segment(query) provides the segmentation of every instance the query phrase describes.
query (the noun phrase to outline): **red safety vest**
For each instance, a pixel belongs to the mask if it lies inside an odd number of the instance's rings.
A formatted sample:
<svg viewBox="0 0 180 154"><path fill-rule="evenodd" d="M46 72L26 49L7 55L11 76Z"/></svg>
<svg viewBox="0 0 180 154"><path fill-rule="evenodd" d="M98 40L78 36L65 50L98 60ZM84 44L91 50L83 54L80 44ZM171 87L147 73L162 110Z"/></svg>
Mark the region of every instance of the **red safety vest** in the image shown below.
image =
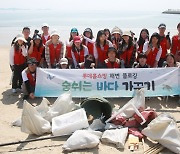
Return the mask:
<svg viewBox="0 0 180 154"><path fill-rule="evenodd" d="M176 55L176 52L179 51L180 51L180 40L178 38L180 37L177 35L172 37L172 42L171 53L175 55Z"/></svg>
<svg viewBox="0 0 180 154"><path fill-rule="evenodd" d="M139 53L142 53L143 49L143 45L140 45L138 49Z"/></svg>
<svg viewBox="0 0 180 154"><path fill-rule="evenodd" d="M98 61L102 63L104 62L104 60L108 58L107 55L107 53L109 46L110 45L106 44L105 43L104 50L101 49L101 47L96 46L97 51L98 55Z"/></svg>
<svg viewBox="0 0 180 154"><path fill-rule="evenodd" d="M75 51L72 51L74 53L74 57L75 57L77 63L85 62L84 61L85 57L84 53L85 55L84 49L80 50L79 52ZM69 59L72 59L72 53L71 53L72 47L68 47L68 51L67 56Z"/></svg>
<svg viewBox="0 0 180 154"><path fill-rule="evenodd" d="M160 42L160 47L161 45L162 51L161 58L166 58L167 50L167 40L165 36Z"/></svg>
<svg viewBox="0 0 180 154"><path fill-rule="evenodd" d="M38 49L38 47L34 46L33 49L33 51L30 55L29 53L29 57L37 58L36 59L39 63L41 61L41 57L44 51L44 46L42 46L39 48L39 52Z"/></svg>
<svg viewBox="0 0 180 154"><path fill-rule="evenodd" d="M129 66L130 62L131 59L133 54L134 48L134 46L132 46L129 50L126 50L120 55L120 59L123 59L125 63L125 65Z"/></svg>
<svg viewBox="0 0 180 154"><path fill-rule="evenodd" d="M17 51L14 49L14 65L21 65L25 63L26 59L23 55L22 53L22 49Z"/></svg>
<svg viewBox="0 0 180 154"><path fill-rule="evenodd" d="M87 43L84 43L82 44L86 46L87 46L89 52L89 54L94 55L94 44L89 42L88 41L87 45L85 44Z"/></svg>
<svg viewBox="0 0 180 154"><path fill-rule="evenodd" d="M33 77L32 72L31 74L29 70L26 71L26 72L28 80L29 80L30 85L34 87L36 83L36 72L34 76Z"/></svg>
<svg viewBox="0 0 180 154"><path fill-rule="evenodd" d="M151 50L147 56L147 63L150 67L154 67L155 60L158 52L160 50L157 48L155 48L153 52L151 48Z"/></svg>
<svg viewBox="0 0 180 154"><path fill-rule="evenodd" d="M50 41L50 37L49 35L47 41L42 33L42 42L44 46L49 39Z"/></svg>
<svg viewBox="0 0 180 154"><path fill-rule="evenodd" d="M108 69L109 68L120 68L120 60L116 58L115 62L114 62L112 66L112 63L108 60L110 59L106 59L105 62L105 63Z"/></svg>
<svg viewBox="0 0 180 154"><path fill-rule="evenodd" d="M63 44L59 43L56 45L56 48L54 48L54 44L52 43L47 47L49 47L50 59L50 63L53 64L56 62L57 63L58 63L60 58L62 45Z"/></svg>

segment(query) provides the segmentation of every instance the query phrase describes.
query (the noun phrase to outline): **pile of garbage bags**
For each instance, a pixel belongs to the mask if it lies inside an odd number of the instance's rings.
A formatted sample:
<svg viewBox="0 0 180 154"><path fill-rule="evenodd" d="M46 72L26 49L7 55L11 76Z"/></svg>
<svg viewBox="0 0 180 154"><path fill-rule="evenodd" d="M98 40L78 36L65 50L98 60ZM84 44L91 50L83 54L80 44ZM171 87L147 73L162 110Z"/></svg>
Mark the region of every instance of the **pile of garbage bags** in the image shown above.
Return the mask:
<svg viewBox="0 0 180 154"><path fill-rule="evenodd" d="M21 119L17 120L14 124L15 125L21 126L21 131L30 134L42 135L45 133L51 133L55 136L71 135L70 136L65 143L62 148L65 150L70 151L78 149L93 148L97 146L100 142L104 143L108 143L115 144L117 148L124 148L125 143L129 134L131 134L141 139L147 137L153 140L159 142L163 146L167 148L176 153L180 153L180 132L177 127L176 123L173 117L167 114L161 114L158 116L156 112L152 109L145 107L145 102L144 89L139 89L141 90L137 90L135 95L132 99L116 112L112 113L112 108L110 103L106 99L97 97L93 97L85 99L81 104L81 108L77 109L76 104L72 101L72 97L70 92L65 93L59 96L52 106L48 106L49 102L45 97L39 106L34 107L26 101L24 101L23 110Z"/></svg>

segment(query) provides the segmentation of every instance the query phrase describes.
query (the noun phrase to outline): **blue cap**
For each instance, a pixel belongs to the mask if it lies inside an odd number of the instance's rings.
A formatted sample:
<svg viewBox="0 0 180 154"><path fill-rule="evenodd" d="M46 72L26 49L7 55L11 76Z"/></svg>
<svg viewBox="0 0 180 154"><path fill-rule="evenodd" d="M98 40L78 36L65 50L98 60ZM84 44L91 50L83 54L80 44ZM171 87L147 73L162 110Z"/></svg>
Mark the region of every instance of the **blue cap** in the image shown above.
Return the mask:
<svg viewBox="0 0 180 154"><path fill-rule="evenodd" d="M78 32L77 28L72 28L71 31L71 33L78 33Z"/></svg>

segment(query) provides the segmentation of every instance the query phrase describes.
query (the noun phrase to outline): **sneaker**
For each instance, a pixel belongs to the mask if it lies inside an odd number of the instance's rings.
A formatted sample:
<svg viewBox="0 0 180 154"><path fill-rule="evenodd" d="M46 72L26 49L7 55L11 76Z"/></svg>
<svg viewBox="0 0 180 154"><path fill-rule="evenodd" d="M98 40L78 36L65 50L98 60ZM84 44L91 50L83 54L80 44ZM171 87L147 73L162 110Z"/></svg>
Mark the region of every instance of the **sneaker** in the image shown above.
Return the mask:
<svg viewBox="0 0 180 154"><path fill-rule="evenodd" d="M12 89L12 93L16 93L17 92L16 89Z"/></svg>

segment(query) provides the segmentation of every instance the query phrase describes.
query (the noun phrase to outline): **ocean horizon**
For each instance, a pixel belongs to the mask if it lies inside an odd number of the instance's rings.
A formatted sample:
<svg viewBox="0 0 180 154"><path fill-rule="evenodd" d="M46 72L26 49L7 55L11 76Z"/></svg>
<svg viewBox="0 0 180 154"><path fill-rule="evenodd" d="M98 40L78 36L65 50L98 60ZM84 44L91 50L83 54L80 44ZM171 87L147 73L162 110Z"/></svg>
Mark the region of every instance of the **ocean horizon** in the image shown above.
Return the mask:
<svg viewBox="0 0 180 154"><path fill-rule="evenodd" d="M119 11L117 10L112 12L108 11L77 11L69 11L71 12L66 11L45 9L39 9L41 10L33 9L27 9L9 8L5 9L0 7L0 35L1 39L0 44L2 46L6 46L11 44L11 40L18 34L22 32L22 28L26 26L30 27L31 31L31 37L33 34L35 29L39 29L41 33L41 27L42 23L48 23L50 27L50 31L57 29L60 35L62 41L68 40L70 33L71 28L76 27L79 31L80 34L82 34L85 28L90 27L93 31L95 37L98 30L106 28L110 28L110 32L114 26L117 26L124 31L127 30L132 30L136 35L137 39L142 28L146 28L150 31L150 35L154 32L158 32L158 28L157 28L160 23L166 23L167 27L166 33L170 31L171 33L171 37L177 33L176 27L180 20L179 15L167 14L163 14L159 11L156 12L152 11Z"/></svg>

